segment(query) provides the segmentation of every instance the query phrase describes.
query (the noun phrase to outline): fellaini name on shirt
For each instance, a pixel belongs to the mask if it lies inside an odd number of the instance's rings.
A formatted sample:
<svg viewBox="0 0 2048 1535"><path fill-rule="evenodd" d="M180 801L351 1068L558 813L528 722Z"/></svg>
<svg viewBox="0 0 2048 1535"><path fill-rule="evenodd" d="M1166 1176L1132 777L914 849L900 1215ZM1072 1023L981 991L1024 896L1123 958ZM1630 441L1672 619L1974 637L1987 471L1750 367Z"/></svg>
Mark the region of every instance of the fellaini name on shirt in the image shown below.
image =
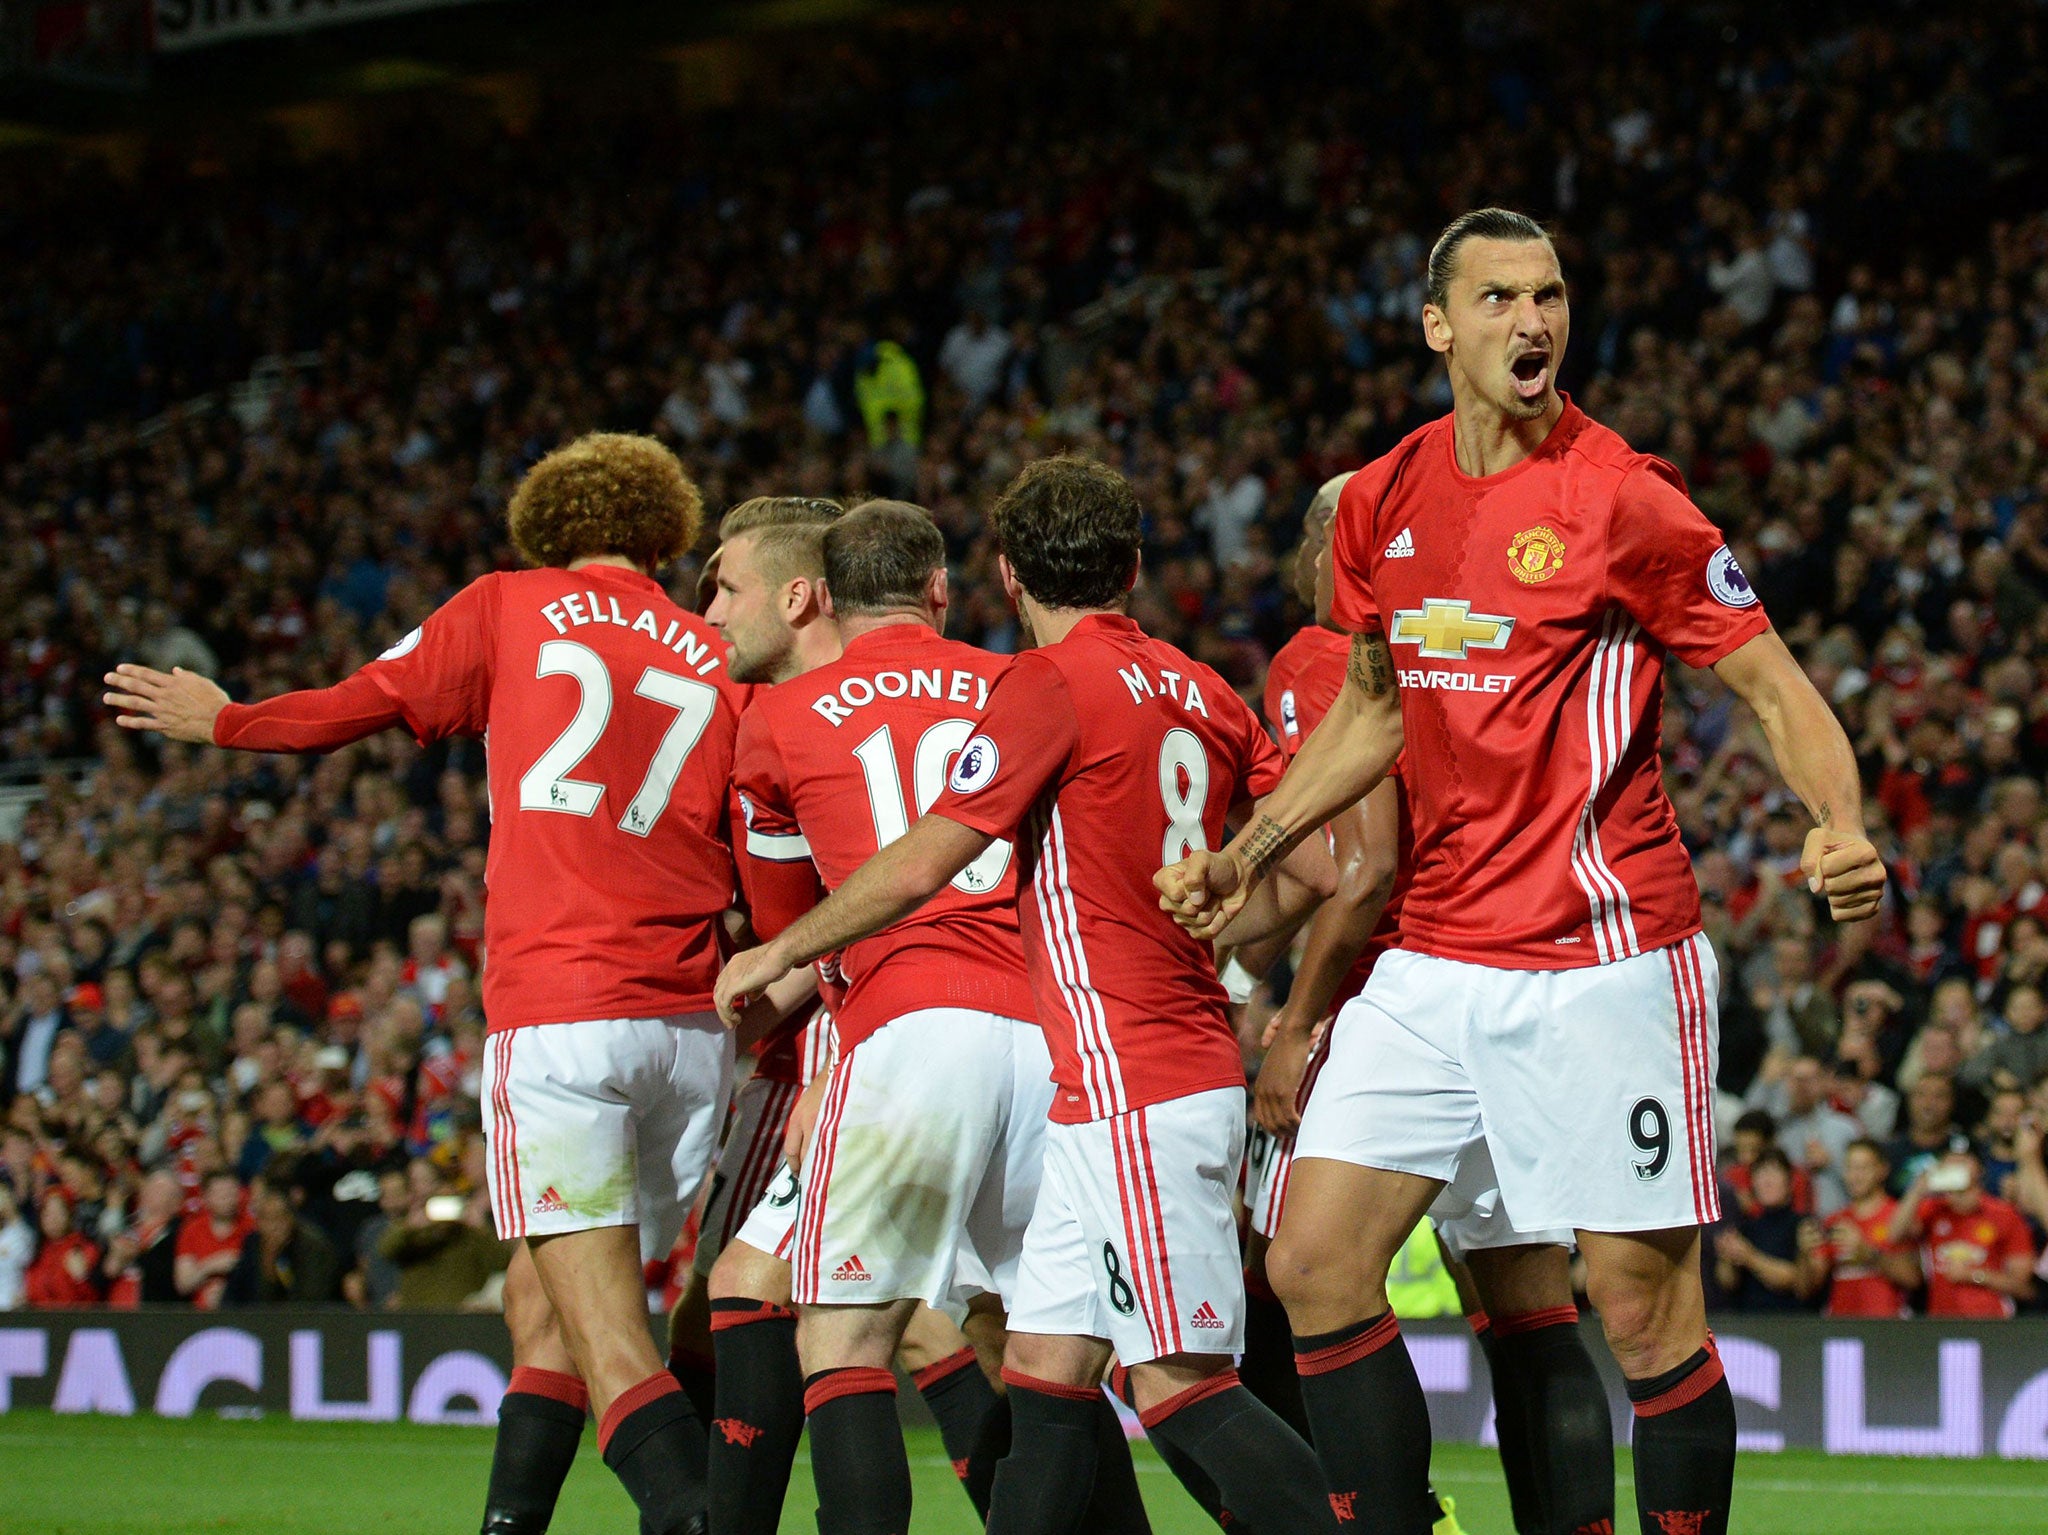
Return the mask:
<svg viewBox="0 0 2048 1535"><path fill-rule="evenodd" d="M595 592L569 593L544 605L539 612L559 634L566 635L570 629L595 624L612 625L647 634L657 645L683 657L699 677L707 674L720 664L720 657L699 636L685 628L679 619L669 618L665 630L652 609L643 607L637 617L628 620L615 595L608 595L601 599Z"/></svg>
<svg viewBox="0 0 2048 1535"><path fill-rule="evenodd" d="M1162 695L1172 699L1188 711L1209 719L1209 712L1195 677L1164 669L1158 671L1156 684L1148 675L1142 665L1134 664L1127 668L1118 668L1118 676L1126 685L1135 704L1142 704L1151 698Z"/></svg>
<svg viewBox="0 0 2048 1535"><path fill-rule="evenodd" d="M876 699L925 698L969 705L978 713L986 706L989 690L987 680L965 669L913 668L880 670L868 676L854 675L843 679L835 690L814 700L811 707L836 728Z"/></svg>

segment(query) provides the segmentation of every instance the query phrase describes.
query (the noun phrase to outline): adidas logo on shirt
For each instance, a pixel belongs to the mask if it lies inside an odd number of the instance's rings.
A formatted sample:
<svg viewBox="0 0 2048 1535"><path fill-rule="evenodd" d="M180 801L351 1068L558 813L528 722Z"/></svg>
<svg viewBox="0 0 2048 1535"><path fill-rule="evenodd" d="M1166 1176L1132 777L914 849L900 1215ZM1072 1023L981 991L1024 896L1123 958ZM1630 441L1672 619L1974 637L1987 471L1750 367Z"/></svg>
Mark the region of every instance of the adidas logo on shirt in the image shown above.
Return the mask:
<svg viewBox="0 0 2048 1535"><path fill-rule="evenodd" d="M536 1201L532 1213L537 1214L563 1213L567 1208L566 1203L551 1184L543 1192Z"/></svg>
<svg viewBox="0 0 2048 1535"><path fill-rule="evenodd" d="M1210 1303L1205 1300L1190 1318L1190 1326L1197 1329L1222 1329L1225 1325Z"/></svg>
<svg viewBox="0 0 2048 1535"><path fill-rule="evenodd" d="M833 1272L831 1278L834 1283L859 1282L871 1282L872 1276L863 1266L858 1256L854 1255Z"/></svg>
<svg viewBox="0 0 2048 1535"><path fill-rule="evenodd" d="M1411 531L1404 527L1384 551L1383 558L1394 559L1414 557L1416 551Z"/></svg>

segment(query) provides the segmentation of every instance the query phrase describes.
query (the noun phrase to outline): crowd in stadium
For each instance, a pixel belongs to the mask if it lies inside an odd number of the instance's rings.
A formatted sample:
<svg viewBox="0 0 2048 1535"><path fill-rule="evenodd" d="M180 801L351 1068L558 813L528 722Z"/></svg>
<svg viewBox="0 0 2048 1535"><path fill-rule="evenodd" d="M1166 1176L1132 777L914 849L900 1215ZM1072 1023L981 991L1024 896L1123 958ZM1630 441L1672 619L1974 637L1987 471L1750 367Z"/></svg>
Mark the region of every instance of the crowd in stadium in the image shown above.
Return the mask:
<svg viewBox="0 0 2048 1535"><path fill-rule="evenodd" d="M97 704L102 672L120 658L207 672L245 698L336 680L398 638L468 579L510 561L501 514L512 481L546 449L584 429L652 431L676 447L716 510L755 493L896 494L930 507L951 543L954 637L1015 648L979 508L1024 460L1070 448L1130 475L1150 516L1137 619L1256 695L1267 657L1304 618L1283 574L1310 493L1448 407L1441 368L1416 343L1425 247L1449 208L1499 201L1555 221L1576 321L1564 378L1590 413L1679 466L1855 741L1897 893L1880 923L1834 930L1797 877L1806 817L1711 674L1683 674L1665 704L1668 775L1722 959L1722 1134L1728 1217L1710 1245L1715 1294L1731 1308L1997 1316L2031 1304L2048 1210L2048 799L2048 215L2011 207L2000 171L2016 140L2048 125L2048 17L1989 5L1967 20L1837 27L1827 6L1736 52L1598 9L1566 58L1482 8L1460 57L1401 27L1365 50L1163 33L1141 54L1051 31L1022 65L999 20L891 32L796 65L783 95L698 120L562 101L534 125L425 149L403 132L333 164L162 155L133 187L41 161L0 167L0 248L19 277L0 297L0 758L48 767L45 793L0 858L0 1305L491 1305L503 1266L480 1176L482 747L422 750L393 733L324 758L244 758L127 738ZM670 577L687 604L698 562Z"/></svg>

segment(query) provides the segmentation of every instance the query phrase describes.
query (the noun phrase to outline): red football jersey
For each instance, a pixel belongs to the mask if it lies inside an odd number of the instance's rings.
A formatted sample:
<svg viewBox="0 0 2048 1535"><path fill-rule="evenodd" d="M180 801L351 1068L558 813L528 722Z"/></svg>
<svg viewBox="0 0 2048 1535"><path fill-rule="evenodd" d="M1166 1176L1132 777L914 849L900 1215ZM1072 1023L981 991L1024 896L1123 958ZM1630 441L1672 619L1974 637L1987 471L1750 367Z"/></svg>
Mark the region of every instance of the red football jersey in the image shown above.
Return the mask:
<svg viewBox="0 0 2048 1535"><path fill-rule="evenodd" d="M226 1253L239 1253L246 1239L256 1229L253 1219L246 1213L238 1214L225 1235L215 1232L210 1216L203 1213L186 1218L181 1224L175 1243L175 1255L201 1261L212 1259ZM191 1304L201 1310L219 1309L227 1286L227 1274L217 1274L203 1282L191 1297Z"/></svg>
<svg viewBox="0 0 2048 1535"><path fill-rule="evenodd" d="M1021 905L1031 976L1055 1071L1054 1121L1085 1122L1210 1089L1244 1085L1243 1064L1209 946L1188 936L1160 907L1152 875L1195 849L1222 847L1230 808L1268 793L1278 783L1283 761L1256 717L1218 674L1116 615L1090 615L1060 643L1020 655L1002 678L932 811L994 836L1016 836L1033 886Z"/></svg>
<svg viewBox="0 0 2048 1535"><path fill-rule="evenodd" d="M840 659L756 694L740 726L734 780L746 818L744 876L762 933L779 932L793 914L766 909L781 883L756 874L756 864L810 861L831 890L896 837L935 800L1008 658L943 638L921 622L885 625L850 640ZM846 995L834 1011L841 1052L849 1052L891 1019L920 1009L955 1006L1026 1020L1035 1017L1017 916L1017 878L1009 843L994 845L907 920L848 947L841 960Z"/></svg>
<svg viewBox="0 0 2048 1535"><path fill-rule="evenodd" d="M2031 1263L2035 1256L2034 1242L2025 1221L2014 1207L1993 1195L1980 1195L1975 1210L1959 1212L1940 1196L1923 1200L1919 1212L1928 1275L1927 1314L1931 1317L2000 1319L2014 1316L2016 1306L2011 1298L1982 1286L1954 1281L1942 1274L1943 1263L1959 1263L1975 1269L2000 1271L2011 1256L2024 1255Z"/></svg>
<svg viewBox="0 0 2048 1535"><path fill-rule="evenodd" d="M1397 671L1405 731L1403 775L1414 820L1415 874L1403 913L1401 947L1462 961L1515 969L1577 968L1653 951L1699 930L1698 888L1662 783L1659 750L1665 653L1705 668L1769 628L1755 595L1719 533L1687 498L1677 471L1627 445L1570 404L1538 451L1502 473L1475 479L1456 467L1451 416L1422 428L1352 478L1340 499L1333 535L1337 622L1352 633L1385 634Z"/></svg>
<svg viewBox="0 0 2048 1535"><path fill-rule="evenodd" d="M1277 729L1282 756L1290 763L1338 698L1345 681L1350 645L1349 638L1316 625L1305 626L1282 647L1269 665L1265 696L1266 715ZM1413 827L1398 765L1393 779L1397 805L1397 866L1395 883L1372 937L1345 977L1331 1004L1332 1012L1362 991L1379 955L1399 945L1401 912L1413 874Z"/></svg>
<svg viewBox="0 0 2048 1535"><path fill-rule="evenodd" d="M1818 1255L1833 1268L1824 1314L1838 1318L1897 1318L1909 1314L1902 1290L1876 1266L1839 1264L1833 1243L1823 1243ZM1854 1226L1864 1241L1881 1252L1898 1250L1891 1231L1897 1220L1897 1202L1886 1197L1869 1216L1858 1215L1852 1205L1839 1210L1829 1224L1848 1223Z"/></svg>
<svg viewBox="0 0 2048 1535"><path fill-rule="evenodd" d="M653 579L619 567L589 566L573 572L555 568L485 575L460 592L410 635L338 687L223 711L215 740L261 750L339 744L320 724L322 695L367 700L340 728L352 740L401 719L422 743L457 735L486 737L492 828L486 874L484 1005L489 1030L580 1020L645 1017L707 1010L721 958L721 917L734 898L733 866L727 846L727 789L742 692L725 671L726 645L704 621L676 606Z"/></svg>

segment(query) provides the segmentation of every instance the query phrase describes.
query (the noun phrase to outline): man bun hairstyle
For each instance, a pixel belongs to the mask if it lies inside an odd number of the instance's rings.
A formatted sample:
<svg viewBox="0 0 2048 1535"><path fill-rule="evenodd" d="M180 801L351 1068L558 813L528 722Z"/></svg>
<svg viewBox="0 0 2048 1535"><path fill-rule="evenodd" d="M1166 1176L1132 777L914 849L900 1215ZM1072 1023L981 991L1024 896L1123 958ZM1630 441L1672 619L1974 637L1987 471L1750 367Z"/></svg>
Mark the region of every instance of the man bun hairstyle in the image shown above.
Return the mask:
<svg viewBox="0 0 2048 1535"><path fill-rule="evenodd" d="M548 453L525 473L512 495L508 513L509 533L517 553L531 565L564 568L579 559L609 555L622 557L651 573L693 545L701 524L702 497L672 451L651 436L592 432Z"/></svg>
<svg viewBox="0 0 2048 1535"><path fill-rule="evenodd" d="M858 504L823 532L824 575L836 614L859 616L922 607L929 577L947 564L944 539L926 509L904 501L877 499Z"/></svg>
<svg viewBox="0 0 2048 1535"><path fill-rule="evenodd" d="M1535 219L1516 211L1495 207L1486 207L1465 212L1452 221L1442 232L1431 249L1427 264L1427 302L1441 310L1447 305L1450 285L1455 273L1459 249L1467 241L1474 238L1510 241L1538 240L1550 243L1549 232Z"/></svg>
<svg viewBox="0 0 2048 1535"><path fill-rule="evenodd" d="M748 499L729 510L719 523L718 534L721 544L743 535L753 538L755 563L766 581L777 586L796 579L820 580L824 577L823 540L825 530L845 514L845 506L833 499L797 496L765 496Z"/></svg>
<svg viewBox="0 0 2048 1535"><path fill-rule="evenodd" d="M1130 482L1105 464L1078 456L1062 455L1029 464L998 497L989 514L1000 548L1025 590L1039 603L1053 609L1108 609L1122 606L1135 580L1142 538L1142 513Z"/></svg>

